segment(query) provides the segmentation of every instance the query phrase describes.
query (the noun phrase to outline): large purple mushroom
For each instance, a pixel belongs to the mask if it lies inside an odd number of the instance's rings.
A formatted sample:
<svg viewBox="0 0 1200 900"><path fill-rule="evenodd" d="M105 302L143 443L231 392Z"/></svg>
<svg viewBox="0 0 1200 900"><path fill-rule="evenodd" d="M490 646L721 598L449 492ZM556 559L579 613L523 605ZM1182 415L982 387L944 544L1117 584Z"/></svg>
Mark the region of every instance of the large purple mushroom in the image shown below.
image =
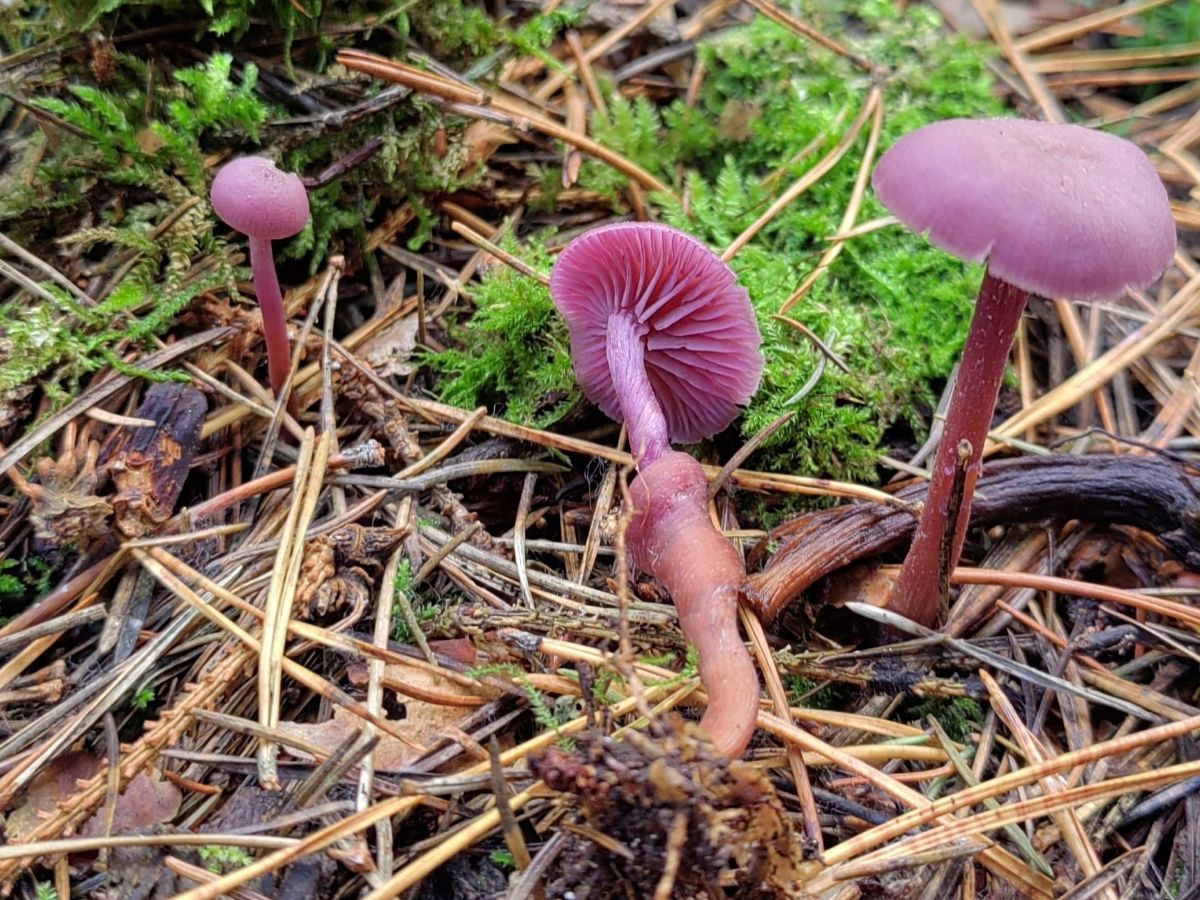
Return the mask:
<svg viewBox="0 0 1200 900"><path fill-rule="evenodd" d="M635 566L656 578L672 594L684 637L698 649L700 677L708 695L708 708L700 724L719 750L730 757L741 756L753 733L760 693L756 669L736 626L738 597L747 577L739 555L708 517L704 471L692 457L670 449L669 441L694 442L724 429L754 393L762 372L761 339L748 296L729 267L697 239L657 223L622 223L594 229L572 242L559 257L551 277L551 294L569 326L575 370L587 395L612 418L625 422L639 474L631 486L632 516L627 537Z"/></svg>
<svg viewBox="0 0 1200 900"><path fill-rule="evenodd" d="M283 392L290 370L290 347L285 310L274 264L272 241L290 237L300 232L310 219L307 191L297 174L280 171L273 161L260 157L242 157L227 163L217 174L211 187L211 203L218 216L233 229L247 235L249 242L251 270L263 320L264 341L267 349L269 379L276 398Z"/></svg>
<svg viewBox="0 0 1200 900"><path fill-rule="evenodd" d="M926 234L932 243L965 260L986 261L987 267L933 468L931 485L915 536L891 596L889 608L928 626L935 622L945 577L959 559L983 449L1012 341L1030 293L1071 300L1096 300L1148 285L1170 264L1176 244L1176 233L1166 192L1147 156L1129 141L1079 126L1010 119L942 121L903 136L881 158L872 180L878 197L909 229ZM957 521L948 522L958 447L965 440L972 450ZM949 557L941 550L951 534Z"/></svg>

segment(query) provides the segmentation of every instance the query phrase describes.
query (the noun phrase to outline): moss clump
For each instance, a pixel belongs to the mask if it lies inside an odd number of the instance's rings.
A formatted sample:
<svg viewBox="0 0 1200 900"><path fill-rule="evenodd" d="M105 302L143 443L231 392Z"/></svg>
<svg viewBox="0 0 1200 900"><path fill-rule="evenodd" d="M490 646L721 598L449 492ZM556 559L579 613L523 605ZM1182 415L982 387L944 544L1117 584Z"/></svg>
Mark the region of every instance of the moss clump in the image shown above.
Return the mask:
<svg viewBox="0 0 1200 900"><path fill-rule="evenodd" d="M816 349L793 328L771 317L816 264L843 216L866 144L866 128L855 145L833 170L771 222L732 262L760 314L767 365L762 385L742 422L742 433L751 435L788 410L798 415L765 446L761 466L871 481L886 427L901 419L920 425L919 411L932 400L931 384L947 374L961 345L980 274L897 227L856 238L790 314L823 338L835 332L834 348L852 370L845 374L831 366L804 401L789 403L820 362ZM687 204L655 196L664 220L722 249L761 214L778 194L836 145L868 95L872 79L847 61L762 18L717 35L697 49L708 71L694 109L679 100L664 108L611 96L609 117L593 122L593 134L671 184L680 168L688 174L676 187ZM806 4L805 18L887 69L880 153L901 134L932 121L956 116L1000 115L982 50L947 34L933 11L916 6L899 15L886 0ZM454 353L442 387L445 398L467 405L486 403L512 419L550 423L576 389L565 354L569 343L543 289L505 271L485 278L471 326L458 332L464 347ZM612 169L588 160L579 182L612 198L616 209L626 180ZM860 222L885 213L870 195L859 216ZM816 150L798 163L791 161L799 149L815 141Z"/></svg>
<svg viewBox="0 0 1200 900"><path fill-rule="evenodd" d="M960 742L967 742L971 734L982 728L984 719L983 709L977 701L964 697L947 699L941 698L930 698L914 705L910 711L911 720L916 722L929 717L935 718L952 740Z"/></svg>
<svg viewBox="0 0 1200 900"><path fill-rule="evenodd" d="M583 397L573 375L568 336L546 287L505 267L487 276L471 295L478 310L471 319L451 328L451 338L460 346L430 357L428 361L446 379L441 383L443 400L466 408L481 405L503 408L510 419L546 426L556 421ZM521 253L534 267L545 271L550 268L550 257L539 243L519 249L510 238L506 249Z"/></svg>

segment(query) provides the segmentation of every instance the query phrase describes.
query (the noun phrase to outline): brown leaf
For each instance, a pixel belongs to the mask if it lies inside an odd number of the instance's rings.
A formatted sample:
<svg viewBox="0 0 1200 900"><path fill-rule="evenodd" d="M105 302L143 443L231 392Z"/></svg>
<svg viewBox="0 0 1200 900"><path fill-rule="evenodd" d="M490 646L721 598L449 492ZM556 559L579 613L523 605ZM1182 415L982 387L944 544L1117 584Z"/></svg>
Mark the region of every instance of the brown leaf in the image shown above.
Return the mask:
<svg viewBox="0 0 1200 900"><path fill-rule="evenodd" d="M334 708L333 717L323 723L279 722L279 730L316 746L333 748L342 745L348 737L364 725L364 721L350 711L339 706ZM374 766L377 771L400 771L417 756L415 751L395 738L382 733L374 751ZM313 759L310 755L294 748L289 748L290 754L299 759Z"/></svg>
<svg viewBox="0 0 1200 900"><path fill-rule="evenodd" d="M464 141L468 151L467 168L490 158L500 146L515 142L516 138L510 129L496 123L483 120L476 120L465 130Z"/></svg>
<svg viewBox="0 0 1200 900"><path fill-rule="evenodd" d="M385 378L395 375L406 376L412 372L412 367L409 361L416 346L418 330L418 316L414 313L398 319L368 339L360 350L359 355L380 377Z"/></svg>
<svg viewBox="0 0 1200 900"><path fill-rule="evenodd" d="M95 755L83 752L69 752L51 763L34 781L26 793L23 803L8 816L6 826L7 840L17 844L60 804L79 792L79 782L89 780L104 768L104 761ZM115 835L144 830L171 820L178 812L182 799L181 791L173 784L160 778L157 773L142 772L134 778L118 796L112 831ZM79 833L86 836L99 835L103 829L104 816L102 810L86 822Z"/></svg>
<svg viewBox="0 0 1200 900"><path fill-rule="evenodd" d="M399 665L386 665L383 680L384 686L396 692L396 698L404 705L405 714L400 723L405 734L419 744L429 745L438 733L448 726L455 725L474 708L497 696L495 689L481 685L472 689L422 669ZM336 706L332 720L316 724L293 722L280 722L280 729L309 743L324 747L337 747L363 725L363 721L351 712ZM417 756L416 752L395 738L383 733L375 750L375 769L379 771L400 771ZM367 679L367 666L353 665L348 672L352 684L363 685ZM306 754L293 750L293 754L301 758L309 758ZM436 698L442 702L432 702L419 698Z"/></svg>

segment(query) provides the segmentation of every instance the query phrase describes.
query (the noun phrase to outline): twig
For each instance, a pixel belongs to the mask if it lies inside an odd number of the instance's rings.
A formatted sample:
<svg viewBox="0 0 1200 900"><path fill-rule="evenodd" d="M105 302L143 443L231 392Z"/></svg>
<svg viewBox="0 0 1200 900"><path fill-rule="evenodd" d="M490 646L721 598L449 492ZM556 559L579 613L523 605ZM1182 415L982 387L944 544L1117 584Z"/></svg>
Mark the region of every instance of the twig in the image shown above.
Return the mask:
<svg viewBox="0 0 1200 900"><path fill-rule="evenodd" d="M878 67L866 58L851 51L835 40L783 10L770 0L746 0L749 4L764 15L799 35L815 42L850 61L867 73L874 73Z"/></svg>
<svg viewBox="0 0 1200 900"><path fill-rule="evenodd" d="M550 279L507 251L487 239L463 223L455 221L451 223L451 229L466 238L474 244L520 273L536 280L545 286L549 286Z"/></svg>
<svg viewBox="0 0 1200 900"><path fill-rule="evenodd" d="M866 195L868 181L873 167L884 118L884 102L881 94L872 112L871 127L851 195L838 228L839 235L848 233L857 218ZM847 239L843 238L832 243L822 254L816 266L803 280L797 288L780 307L779 314L783 315L808 294L812 287L833 264L846 246Z"/></svg>
<svg viewBox="0 0 1200 900"><path fill-rule="evenodd" d="M536 474L530 471L525 477L518 505L514 527L514 556L521 593L527 607L533 609L535 605L530 589L525 541L526 530L534 487L536 483Z"/></svg>

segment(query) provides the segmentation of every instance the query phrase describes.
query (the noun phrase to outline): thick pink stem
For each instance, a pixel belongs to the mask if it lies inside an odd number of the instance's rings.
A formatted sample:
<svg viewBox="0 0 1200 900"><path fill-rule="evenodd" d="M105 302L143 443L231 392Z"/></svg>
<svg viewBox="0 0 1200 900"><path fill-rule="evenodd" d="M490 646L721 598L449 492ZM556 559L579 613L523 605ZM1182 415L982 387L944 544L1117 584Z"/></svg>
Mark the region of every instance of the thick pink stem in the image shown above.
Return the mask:
<svg viewBox="0 0 1200 900"><path fill-rule="evenodd" d="M626 314L618 313L609 318L606 341L606 355L615 390L626 425L631 453L641 466L651 464L670 450L666 420L645 370L643 339L634 320Z"/></svg>
<svg viewBox="0 0 1200 900"><path fill-rule="evenodd" d="M249 240L252 274L263 321L264 339L267 351L269 380L275 397L282 395L290 371L291 361L290 339L288 334L286 314L275 268L271 240L250 234Z"/></svg>
<svg viewBox="0 0 1200 900"><path fill-rule="evenodd" d="M931 483L915 535L891 596L888 608L928 627L935 623L938 613L941 573L950 571L959 559L968 524L974 486L980 472L982 453L1011 347L1029 293L987 274L983 280L933 468ZM955 471L958 466L958 445L965 439L973 448L956 523L948 523ZM955 528L949 561L940 560L943 537L949 527Z"/></svg>
<svg viewBox="0 0 1200 900"><path fill-rule="evenodd" d="M719 751L732 759L742 755L754 731L760 691L756 667L738 632L737 609L740 589L746 579L743 561L728 540L713 526L707 512L706 481L702 467L691 456L671 450L652 464L645 466L630 488L634 511L627 534L635 566L655 577L671 594L677 609L684 638L698 649L700 678L708 696L708 706L700 724Z"/></svg>

